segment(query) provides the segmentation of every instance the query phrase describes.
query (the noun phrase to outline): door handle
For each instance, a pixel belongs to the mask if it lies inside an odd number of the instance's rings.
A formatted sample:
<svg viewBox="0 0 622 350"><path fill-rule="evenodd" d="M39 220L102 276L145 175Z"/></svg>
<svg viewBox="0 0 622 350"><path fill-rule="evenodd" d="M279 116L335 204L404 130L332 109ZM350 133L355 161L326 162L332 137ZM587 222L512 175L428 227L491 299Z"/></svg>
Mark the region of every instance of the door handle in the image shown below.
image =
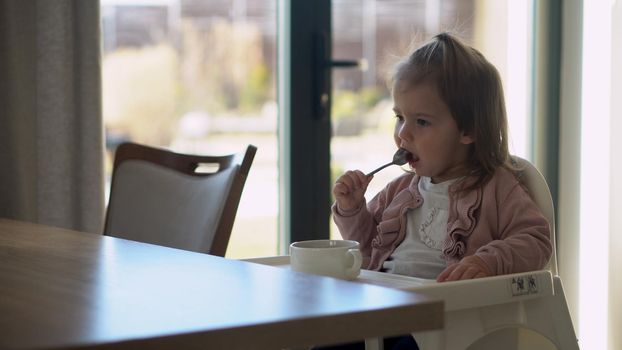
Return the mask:
<svg viewBox="0 0 622 350"><path fill-rule="evenodd" d="M330 112L331 100L330 94L332 81L331 73L333 68L358 68L362 70L367 70L367 63L365 59L355 60L333 60L331 57L331 50L328 42L326 33L316 33L313 37L314 54L312 75L313 77L313 104L314 108L313 115L315 120L328 120Z"/></svg>
<svg viewBox="0 0 622 350"><path fill-rule="evenodd" d="M367 70L367 60L363 59L358 59L360 60L330 60L325 62L326 65L331 68L358 68L363 71Z"/></svg>

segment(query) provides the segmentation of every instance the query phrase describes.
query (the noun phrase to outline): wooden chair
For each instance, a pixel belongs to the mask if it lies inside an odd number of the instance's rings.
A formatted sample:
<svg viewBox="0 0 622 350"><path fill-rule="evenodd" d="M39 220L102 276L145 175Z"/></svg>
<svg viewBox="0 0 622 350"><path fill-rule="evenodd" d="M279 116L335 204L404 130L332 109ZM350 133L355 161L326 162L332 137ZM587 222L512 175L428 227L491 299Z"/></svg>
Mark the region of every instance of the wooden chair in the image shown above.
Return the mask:
<svg viewBox="0 0 622 350"><path fill-rule="evenodd" d="M243 188L257 149L254 145L249 145L244 153L221 156L203 156L183 154L133 143L124 143L117 148L114 161L109 204L107 210L104 231L105 235L175 248L221 256L225 254Z"/></svg>

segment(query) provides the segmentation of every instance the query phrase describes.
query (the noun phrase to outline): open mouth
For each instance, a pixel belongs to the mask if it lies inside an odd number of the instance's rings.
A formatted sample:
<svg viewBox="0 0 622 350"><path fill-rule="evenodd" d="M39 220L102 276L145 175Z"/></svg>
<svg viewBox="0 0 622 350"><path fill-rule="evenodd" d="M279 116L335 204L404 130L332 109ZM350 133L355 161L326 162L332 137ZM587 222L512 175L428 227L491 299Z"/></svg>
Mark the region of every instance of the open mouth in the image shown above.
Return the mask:
<svg viewBox="0 0 622 350"><path fill-rule="evenodd" d="M419 161L419 157L411 153L408 158L408 164L412 167L414 168L415 164Z"/></svg>
<svg viewBox="0 0 622 350"><path fill-rule="evenodd" d="M402 164L408 163L410 165L409 166L413 167L415 163L419 161L419 157L414 154L405 148L403 147L399 148L405 151L406 151L402 158L404 162Z"/></svg>

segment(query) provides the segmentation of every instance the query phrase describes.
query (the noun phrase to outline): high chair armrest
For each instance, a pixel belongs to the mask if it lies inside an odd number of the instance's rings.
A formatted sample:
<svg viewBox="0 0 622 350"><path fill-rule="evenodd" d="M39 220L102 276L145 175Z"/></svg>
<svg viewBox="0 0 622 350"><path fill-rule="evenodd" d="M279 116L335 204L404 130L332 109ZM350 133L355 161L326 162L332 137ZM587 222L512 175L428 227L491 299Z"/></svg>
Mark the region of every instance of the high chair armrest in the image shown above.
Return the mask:
<svg viewBox="0 0 622 350"><path fill-rule="evenodd" d="M451 311L469 308L481 307L514 301L526 300L546 296L552 296L554 292L552 275L550 271L544 270L458 281L437 283L437 281L406 276L366 270L361 270L361 274L354 282L366 283L405 290L409 290L444 300L445 304L445 311ZM243 260L277 267L289 268L289 256L260 257Z"/></svg>
<svg viewBox="0 0 622 350"><path fill-rule="evenodd" d="M451 311L477 307L481 307L503 303L525 300L546 296L552 296L554 292L551 272L547 270L505 275L458 281L426 284L403 289L439 298L445 301L445 311Z"/></svg>

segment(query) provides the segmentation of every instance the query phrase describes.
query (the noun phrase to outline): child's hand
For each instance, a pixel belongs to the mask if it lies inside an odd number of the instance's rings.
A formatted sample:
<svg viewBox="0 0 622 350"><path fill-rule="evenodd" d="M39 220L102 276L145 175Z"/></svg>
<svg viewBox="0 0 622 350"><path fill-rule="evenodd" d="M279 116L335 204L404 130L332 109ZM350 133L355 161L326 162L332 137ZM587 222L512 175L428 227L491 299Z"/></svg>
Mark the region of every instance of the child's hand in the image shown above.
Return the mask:
<svg viewBox="0 0 622 350"><path fill-rule="evenodd" d="M369 183L373 177L371 176L367 176L359 170L355 170L351 171L348 171L337 179L332 191L338 206L338 208L345 211L352 210L359 208L364 201L364 195Z"/></svg>
<svg viewBox="0 0 622 350"><path fill-rule="evenodd" d="M492 276L492 274L482 259L474 255L472 255L464 258L460 261L449 266L437 277L437 282L452 281L471 279Z"/></svg>

